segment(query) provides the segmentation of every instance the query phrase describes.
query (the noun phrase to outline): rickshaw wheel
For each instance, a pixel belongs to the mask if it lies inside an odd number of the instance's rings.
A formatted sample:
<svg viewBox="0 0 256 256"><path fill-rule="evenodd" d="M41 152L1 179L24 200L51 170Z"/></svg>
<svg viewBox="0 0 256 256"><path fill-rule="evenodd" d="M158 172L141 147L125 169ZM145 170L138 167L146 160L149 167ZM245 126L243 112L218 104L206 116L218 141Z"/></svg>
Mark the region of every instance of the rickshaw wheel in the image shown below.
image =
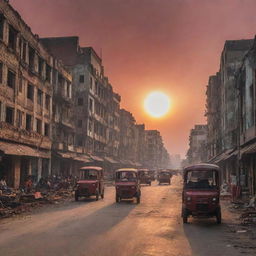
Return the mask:
<svg viewBox="0 0 256 256"><path fill-rule="evenodd" d="M137 204L140 204L140 196L137 196L136 200Z"/></svg>
<svg viewBox="0 0 256 256"><path fill-rule="evenodd" d="M183 223L186 224L188 223L188 216L186 215L184 216L183 217Z"/></svg>
<svg viewBox="0 0 256 256"><path fill-rule="evenodd" d="M102 200L104 197L104 190L101 195Z"/></svg>
<svg viewBox="0 0 256 256"><path fill-rule="evenodd" d="M216 214L216 218L217 224L221 224L222 220L221 214L221 210L219 209L218 209Z"/></svg>
<svg viewBox="0 0 256 256"><path fill-rule="evenodd" d="M119 203L120 202L120 198L117 194L116 196L116 203Z"/></svg>
<svg viewBox="0 0 256 256"><path fill-rule="evenodd" d="M79 200L79 196L75 193L75 201L78 201Z"/></svg>

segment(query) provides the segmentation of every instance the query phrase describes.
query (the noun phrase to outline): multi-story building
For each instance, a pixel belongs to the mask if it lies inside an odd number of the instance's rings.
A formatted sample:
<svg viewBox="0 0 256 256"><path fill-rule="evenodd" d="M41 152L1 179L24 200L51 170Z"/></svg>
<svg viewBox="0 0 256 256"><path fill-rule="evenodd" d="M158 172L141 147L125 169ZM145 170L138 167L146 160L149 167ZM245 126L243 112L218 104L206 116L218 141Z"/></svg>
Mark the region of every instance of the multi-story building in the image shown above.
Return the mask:
<svg viewBox="0 0 256 256"><path fill-rule="evenodd" d="M43 175L48 175L50 171L51 144L52 94L53 96L52 81L52 73L55 62L54 58L50 55L40 43L37 35L33 34L27 24L23 21L18 13L9 5L8 1L0 1L0 150L1 154L0 167L0 177L6 179L9 186L18 187L24 183L28 175L32 175L37 180Z"/></svg>
<svg viewBox="0 0 256 256"><path fill-rule="evenodd" d="M191 128L189 139L189 149L187 153L187 155L188 163L191 164L197 163L204 162L207 160L207 130L207 125L195 125L195 126L192 130Z"/></svg>
<svg viewBox="0 0 256 256"><path fill-rule="evenodd" d="M209 81L207 86L206 97L207 95L206 104L206 113L208 129L207 140L207 146L208 150L207 151L208 155L207 158L210 159L216 156L222 152L222 148L221 125L221 114L220 116L221 108L221 86L220 75L218 72L216 75L212 76L209 77Z"/></svg>

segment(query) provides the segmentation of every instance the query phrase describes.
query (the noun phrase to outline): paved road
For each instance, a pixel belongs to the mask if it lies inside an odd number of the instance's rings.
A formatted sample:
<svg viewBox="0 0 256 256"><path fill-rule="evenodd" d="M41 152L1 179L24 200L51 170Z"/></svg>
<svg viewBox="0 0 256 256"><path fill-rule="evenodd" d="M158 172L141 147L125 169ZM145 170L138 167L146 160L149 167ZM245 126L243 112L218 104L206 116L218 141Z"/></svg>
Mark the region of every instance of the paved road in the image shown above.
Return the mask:
<svg viewBox="0 0 256 256"><path fill-rule="evenodd" d="M180 199L181 187L179 178L175 177L172 186L158 186L154 183L152 187L143 187L141 205L125 202L116 205L114 198L114 187L107 188L105 199L97 202L92 200L84 200L52 209L44 209L41 213L33 214L28 218L12 219L0 223L0 255L39 256L55 256L59 255L66 256L74 255L79 256L144 256L149 255L166 256L226 256L230 255L235 256L240 255L238 251L229 244L229 236L226 225L216 225L214 220L193 221L189 224L183 225L180 218L181 203Z"/></svg>

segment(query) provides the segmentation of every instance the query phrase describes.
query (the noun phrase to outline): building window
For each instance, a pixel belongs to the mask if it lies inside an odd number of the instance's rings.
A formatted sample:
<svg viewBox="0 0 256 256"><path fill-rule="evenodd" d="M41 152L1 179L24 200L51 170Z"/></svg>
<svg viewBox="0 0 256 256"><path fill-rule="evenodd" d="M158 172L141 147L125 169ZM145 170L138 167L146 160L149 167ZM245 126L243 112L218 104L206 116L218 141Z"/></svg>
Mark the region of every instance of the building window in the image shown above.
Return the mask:
<svg viewBox="0 0 256 256"><path fill-rule="evenodd" d="M8 70L7 83L8 86L13 89L15 88L15 83L16 77L15 73L10 70Z"/></svg>
<svg viewBox="0 0 256 256"><path fill-rule="evenodd" d="M6 120L5 118L6 123L12 124L13 126L14 120L14 108L8 107L6 107Z"/></svg>
<svg viewBox="0 0 256 256"><path fill-rule="evenodd" d="M50 96L46 94L45 97L45 108L48 110L50 110Z"/></svg>
<svg viewBox="0 0 256 256"><path fill-rule="evenodd" d="M44 136L45 136L49 137L49 133L50 133L49 129L49 125L50 124L46 123L44 125Z"/></svg>
<svg viewBox="0 0 256 256"><path fill-rule="evenodd" d="M78 106L82 106L83 104L83 98L78 98Z"/></svg>
<svg viewBox="0 0 256 256"><path fill-rule="evenodd" d="M26 129L27 131L31 131L32 129L32 116L28 114L26 114Z"/></svg>
<svg viewBox="0 0 256 256"><path fill-rule="evenodd" d="M83 140L84 136L82 135L78 135L77 138L77 145L79 146L83 146Z"/></svg>
<svg viewBox="0 0 256 256"><path fill-rule="evenodd" d="M9 26L9 31L8 44L9 48L12 48L10 49L16 50L17 33L17 32L10 24Z"/></svg>
<svg viewBox="0 0 256 256"><path fill-rule="evenodd" d="M4 63L0 62L0 83L3 83L3 64Z"/></svg>
<svg viewBox="0 0 256 256"><path fill-rule="evenodd" d="M46 81L51 82L51 68L47 63L46 66Z"/></svg>
<svg viewBox="0 0 256 256"><path fill-rule="evenodd" d="M16 121L17 127L22 128L23 122L23 113L19 110L17 110L17 114Z"/></svg>
<svg viewBox="0 0 256 256"><path fill-rule="evenodd" d="M27 98L31 100L32 102L34 99L34 86L30 84L28 84L27 87Z"/></svg>
<svg viewBox="0 0 256 256"><path fill-rule="evenodd" d="M67 83L67 94L68 98L72 98L71 84L69 83Z"/></svg>
<svg viewBox="0 0 256 256"><path fill-rule="evenodd" d="M42 121L40 119L36 119L36 132L40 134L42 133Z"/></svg>
<svg viewBox="0 0 256 256"><path fill-rule="evenodd" d="M79 81L80 83L84 83L84 75L80 75L79 77Z"/></svg>
<svg viewBox="0 0 256 256"><path fill-rule="evenodd" d="M39 88L37 91L37 104L41 106L43 105L43 93Z"/></svg>
<svg viewBox="0 0 256 256"><path fill-rule="evenodd" d="M25 63L26 62L27 56L27 44L24 40L22 43L22 59Z"/></svg>
<svg viewBox="0 0 256 256"><path fill-rule="evenodd" d="M0 14L0 39L3 39L4 23L4 18L3 14Z"/></svg>
<svg viewBox="0 0 256 256"><path fill-rule="evenodd" d="M35 61L35 50L31 47L29 47L29 69L33 71L34 71L35 67L34 69Z"/></svg>
<svg viewBox="0 0 256 256"><path fill-rule="evenodd" d="M39 57L39 61L37 62L39 62L38 67L38 72L41 77L43 77L43 59Z"/></svg>
<svg viewBox="0 0 256 256"><path fill-rule="evenodd" d="M82 128L82 120L78 120L78 127L81 128Z"/></svg>

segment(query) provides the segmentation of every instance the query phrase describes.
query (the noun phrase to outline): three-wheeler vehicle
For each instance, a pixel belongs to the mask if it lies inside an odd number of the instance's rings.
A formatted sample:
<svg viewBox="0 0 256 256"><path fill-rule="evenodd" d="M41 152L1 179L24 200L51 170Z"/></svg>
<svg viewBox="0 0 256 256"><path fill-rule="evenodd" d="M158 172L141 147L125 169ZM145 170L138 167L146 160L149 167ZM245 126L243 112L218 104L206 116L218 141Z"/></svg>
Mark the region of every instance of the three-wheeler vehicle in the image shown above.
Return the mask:
<svg viewBox="0 0 256 256"><path fill-rule="evenodd" d="M140 184L146 184L150 186L151 186L151 176L149 174L149 170L147 169L138 169L138 175L140 182Z"/></svg>
<svg viewBox="0 0 256 256"><path fill-rule="evenodd" d="M220 169L217 165L209 164L197 164L184 168L184 183L182 195L182 213L183 223L188 223L188 216L199 217L216 217L217 224L221 224L221 217L220 194Z"/></svg>
<svg viewBox="0 0 256 256"><path fill-rule="evenodd" d="M94 196L96 197L96 201L98 201L100 195L103 200L104 196L104 186L103 173L103 169L102 167L94 166L86 166L79 169L79 179L75 187L75 201L79 201L79 197L87 197Z"/></svg>
<svg viewBox="0 0 256 256"><path fill-rule="evenodd" d="M158 179L159 185L162 184L169 184L170 186L171 182L171 176L169 171L165 170L161 170L158 175Z"/></svg>
<svg viewBox="0 0 256 256"><path fill-rule="evenodd" d="M116 170L115 177L116 198L116 202L118 203L123 199L132 199L136 198L136 201L138 205L140 202L141 194L139 178L137 169L129 168L124 168Z"/></svg>
<svg viewBox="0 0 256 256"><path fill-rule="evenodd" d="M149 175L151 179L151 181L155 181L155 171L153 170L149 170Z"/></svg>

